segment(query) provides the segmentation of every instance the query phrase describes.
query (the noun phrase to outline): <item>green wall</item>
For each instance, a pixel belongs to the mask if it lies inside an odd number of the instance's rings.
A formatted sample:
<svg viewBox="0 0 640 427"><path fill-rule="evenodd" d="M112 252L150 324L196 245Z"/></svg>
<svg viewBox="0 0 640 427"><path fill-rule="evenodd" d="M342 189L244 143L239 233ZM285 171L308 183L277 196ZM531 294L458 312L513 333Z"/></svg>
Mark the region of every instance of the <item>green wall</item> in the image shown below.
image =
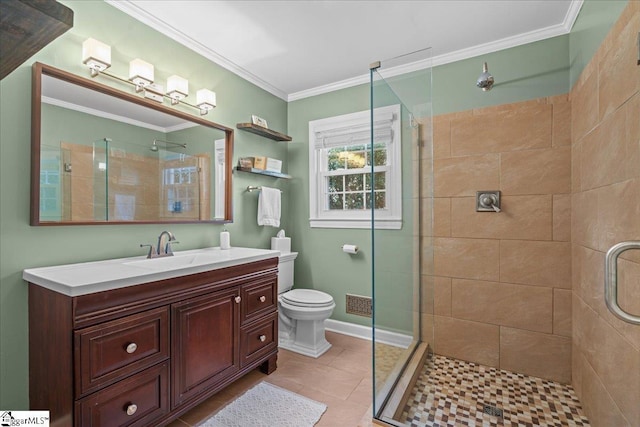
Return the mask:
<svg viewBox="0 0 640 427"><path fill-rule="evenodd" d="M434 67L433 72L433 93L434 115L521 101L569 92L569 81L568 77L569 65L568 53L569 45L569 35L564 35L452 63ZM485 92L476 87L476 81L482 70L483 61L488 63L489 71L494 77L495 83L492 90Z"/></svg>
<svg viewBox="0 0 640 427"><path fill-rule="evenodd" d="M586 0L583 5L571 32L570 43L570 51L569 55L571 67L570 72L570 85L573 86L583 70L594 55L613 25L617 20L629 1L611 0Z"/></svg>
<svg viewBox="0 0 640 427"><path fill-rule="evenodd" d="M292 236L292 250L299 252L295 268L295 286L316 289L332 294L336 303L333 319L368 325L368 319L345 313L345 293L367 296L371 295L371 231L365 229L351 230L341 229L309 228L309 196L308 121L369 109L369 85L362 85L289 103L288 117L289 133L293 140L289 145L289 173L295 177L289 186L292 195L289 207L291 211L297 213L290 218L290 227L286 232ZM344 243L358 245L361 249L357 255L351 256L342 252L341 247Z"/></svg>
<svg viewBox="0 0 640 427"><path fill-rule="evenodd" d="M88 78L88 72L80 62L82 41L91 36L112 46L113 73L125 77L128 72L128 61L138 57L154 64L157 81L165 82L168 76L175 73L189 79L192 97L197 89L205 87L217 92L218 107L204 117L234 129L236 123L249 121L252 113L264 117L272 129L287 131L287 103L237 76L103 2L89 1L62 1L74 11L74 28L47 46L0 82L0 282L0 408L20 410L28 408L28 356L27 286L21 277L22 269L34 267L130 256L144 255L138 244L154 241L162 230L169 229L174 232L180 242L179 250L218 245L221 226L208 224L161 225L30 227L29 222L31 99L31 66L36 60ZM286 185L271 178L234 172L233 199L234 223L227 226L231 234L232 245L268 248L276 229L256 226L257 195L243 190L248 185ZM263 155L282 159L287 168L287 148L285 143L278 143L236 130L234 156ZM288 229L289 218L287 204L290 193L286 193L283 202L282 225ZM101 83L117 86L110 78L100 76ZM199 114L195 110L185 107L188 113Z"/></svg>

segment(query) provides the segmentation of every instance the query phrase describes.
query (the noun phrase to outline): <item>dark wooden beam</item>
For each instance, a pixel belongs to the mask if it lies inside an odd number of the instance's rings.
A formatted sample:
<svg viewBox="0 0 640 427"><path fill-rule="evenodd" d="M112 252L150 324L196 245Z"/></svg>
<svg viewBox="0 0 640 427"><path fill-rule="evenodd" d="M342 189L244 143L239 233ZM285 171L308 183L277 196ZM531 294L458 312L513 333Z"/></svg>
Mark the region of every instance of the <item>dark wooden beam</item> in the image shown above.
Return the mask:
<svg viewBox="0 0 640 427"><path fill-rule="evenodd" d="M0 0L0 79L2 79L56 38L73 27L73 10L53 0Z"/></svg>

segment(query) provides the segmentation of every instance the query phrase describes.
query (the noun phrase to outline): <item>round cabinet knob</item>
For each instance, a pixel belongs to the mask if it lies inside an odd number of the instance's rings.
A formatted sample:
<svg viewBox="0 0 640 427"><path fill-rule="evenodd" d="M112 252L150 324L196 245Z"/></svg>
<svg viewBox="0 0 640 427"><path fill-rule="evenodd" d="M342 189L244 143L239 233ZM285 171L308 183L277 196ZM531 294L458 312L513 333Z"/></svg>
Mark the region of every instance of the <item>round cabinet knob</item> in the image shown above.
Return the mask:
<svg viewBox="0 0 640 427"><path fill-rule="evenodd" d="M137 405L133 404L131 404L127 406L126 411L127 415L131 416L135 414L138 408L137 409Z"/></svg>
<svg viewBox="0 0 640 427"><path fill-rule="evenodd" d="M126 348L126 352L130 354L134 353L137 349L137 344L135 343L129 343Z"/></svg>
<svg viewBox="0 0 640 427"><path fill-rule="evenodd" d="M236 296L235 298L235 302L238 303L242 302L241 301L241 297L240 296Z"/></svg>
<svg viewBox="0 0 640 427"><path fill-rule="evenodd" d="M259 298L260 302L264 303L266 301L266 297L264 296L260 296Z"/></svg>
<svg viewBox="0 0 640 427"><path fill-rule="evenodd" d="M260 334L259 339L261 342L265 342L266 340L266 335L261 335Z"/></svg>

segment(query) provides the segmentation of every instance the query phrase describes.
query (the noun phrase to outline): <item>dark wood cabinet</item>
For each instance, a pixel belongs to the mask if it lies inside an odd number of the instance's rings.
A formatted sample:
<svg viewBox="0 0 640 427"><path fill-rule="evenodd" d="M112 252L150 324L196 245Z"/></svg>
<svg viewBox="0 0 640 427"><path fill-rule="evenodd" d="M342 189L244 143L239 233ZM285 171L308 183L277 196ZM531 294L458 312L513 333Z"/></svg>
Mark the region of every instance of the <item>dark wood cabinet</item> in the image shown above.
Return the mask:
<svg viewBox="0 0 640 427"><path fill-rule="evenodd" d="M166 360L169 356L169 329L168 310L166 306L156 309L79 330L75 332L74 340L75 344L76 376L76 396L84 395L157 363Z"/></svg>
<svg viewBox="0 0 640 427"><path fill-rule="evenodd" d="M237 288L177 303L172 306L172 321L175 339L173 345L172 359L174 366L172 380L173 384L172 407L176 407L205 390L210 388L239 372L239 354L238 337L240 296Z"/></svg>
<svg viewBox="0 0 640 427"><path fill-rule="evenodd" d="M78 401L76 405L76 426L91 427L134 426L146 427L150 425L154 425L154 421L169 413L168 378L169 363L165 362L115 384Z"/></svg>
<svg viewBox="0 0 640 427"><path fill-rule="evenodd" d="M30 408L50 411L51 426L160 426L165 425L257 366L267 374L276 369L277 353L277 257L256 262L101 292L70 297L29 282L30 360Z"/></svg>
<svg viewBox="0 0 640 427"><path fill-rule="evenodd" d="M257 360L262 359L265 355L270 353L276 348L278 343L277 336L278 320L277 313L273 313L260 320L243 327L241 331L240 353L241 355L240 366L243 367L251 364Z"/></svg>

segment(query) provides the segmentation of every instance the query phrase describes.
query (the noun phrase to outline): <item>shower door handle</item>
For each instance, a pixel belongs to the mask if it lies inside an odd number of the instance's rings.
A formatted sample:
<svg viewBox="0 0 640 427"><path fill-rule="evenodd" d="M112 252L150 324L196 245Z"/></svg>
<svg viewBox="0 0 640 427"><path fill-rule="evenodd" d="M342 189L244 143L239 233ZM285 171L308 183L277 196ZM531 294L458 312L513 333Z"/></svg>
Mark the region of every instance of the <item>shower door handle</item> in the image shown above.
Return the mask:
<svg viewBox="0 0 640 427"><path fill-rule="evenodd" d="M606 304L609 310L620 319L632 324L640 325L640 316L634 315L623 310L618 304L617 259L622 252L632 249L640 249L640 241L627 241L616 244L607 251L605 259L605 287L604 291Z"/></svg>

